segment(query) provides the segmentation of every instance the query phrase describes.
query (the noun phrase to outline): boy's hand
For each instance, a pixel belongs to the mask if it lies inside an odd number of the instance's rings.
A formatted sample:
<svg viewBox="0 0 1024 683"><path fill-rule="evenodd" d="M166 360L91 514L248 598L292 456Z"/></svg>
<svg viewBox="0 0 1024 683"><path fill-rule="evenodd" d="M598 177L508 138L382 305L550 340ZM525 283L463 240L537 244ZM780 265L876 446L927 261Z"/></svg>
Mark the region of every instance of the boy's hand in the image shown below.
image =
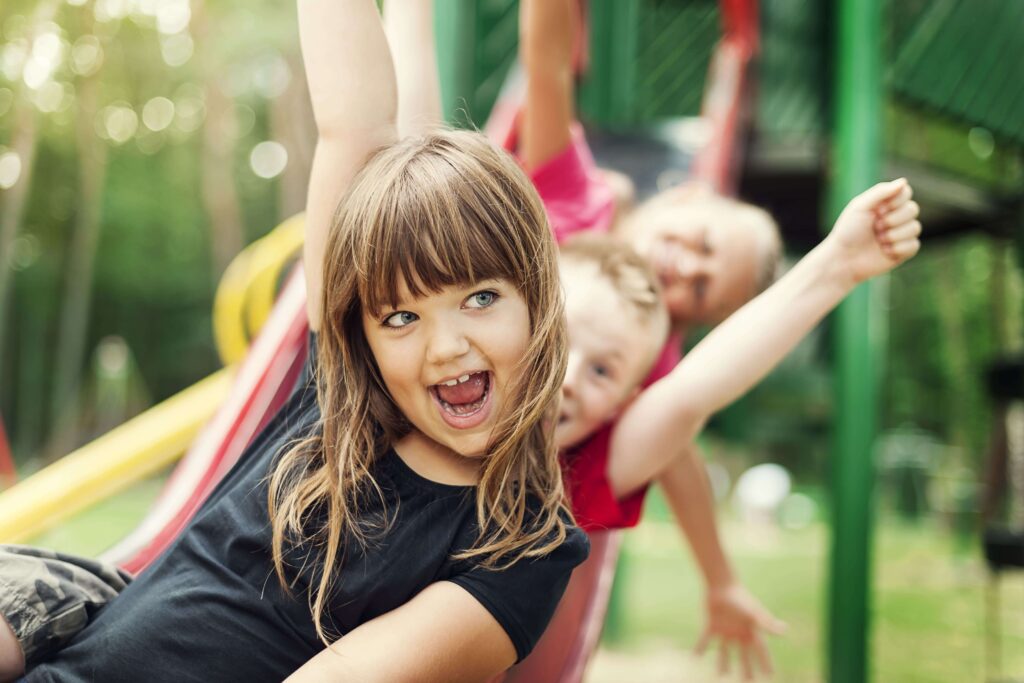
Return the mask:
<svg viewBox="0 0 1024 683"><path fill-rule="evenodd" d="M730 648L737 648L744 679L750 681L759 673L769 677L772 673L771 658L761 632L779 636L786 631L786 624L775 617L753 596L741 584L732 584L721 588L709 590L706 599L708 622L695 648L695 654L702 655L715 638L719 641L718 665L720 674L726 674L729 668Z"/></svg>
<svg viewBox="0 0 1024 683"><path fill-rule="evenodd" d="M920 207L912 199L912 190L907 180L902 178L894 181L877 184L851 200L841 214L827 240L839 251L840 265L846 269L854 285L886 272L915 255L920 247L921 224L917 219Z"/></svg>

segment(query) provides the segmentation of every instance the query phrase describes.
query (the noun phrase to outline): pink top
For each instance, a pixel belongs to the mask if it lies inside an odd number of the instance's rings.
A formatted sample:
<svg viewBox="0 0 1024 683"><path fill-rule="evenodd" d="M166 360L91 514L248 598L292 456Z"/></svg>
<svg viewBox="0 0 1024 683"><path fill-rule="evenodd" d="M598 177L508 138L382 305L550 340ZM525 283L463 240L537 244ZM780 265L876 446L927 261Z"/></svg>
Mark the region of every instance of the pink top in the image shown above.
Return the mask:
<svg viewBox="0 0 1024 683"><path fill-rule="evenodd" d="M571 129L571 144L564 151L530 173L531 179L545 207L556 241L561 244L572 235L581 232L592 232L605 233L610 230L614 216L615 202L614 192L601 176L586 141L581 124L573 123ZM514 132L505 143L507 149L515 152L517 141Z"/></svg>

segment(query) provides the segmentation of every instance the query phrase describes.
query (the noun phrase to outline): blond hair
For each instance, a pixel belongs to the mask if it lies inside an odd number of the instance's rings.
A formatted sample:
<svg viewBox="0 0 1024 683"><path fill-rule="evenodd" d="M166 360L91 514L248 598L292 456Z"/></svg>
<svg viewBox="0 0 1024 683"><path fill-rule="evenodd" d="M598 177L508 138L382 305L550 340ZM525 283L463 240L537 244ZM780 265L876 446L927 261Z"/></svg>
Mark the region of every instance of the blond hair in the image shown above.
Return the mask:
<svg viewBox="0 0 1024 683"><path fill-rule="evenodd" d="M652 342L649 363L645 365L645 374L655 361L669 329L668 311L662 301L657 277L650 265L634 248L607 235L593 234L579 234L565 241L560 248L560 255L563 260L592 265L601 277L605 278L624 303L637 314L643 324L649 326Z"/></svg>
<svg viewBox="0 0 1024 683"><path fill-rule="evenodd" d="M476 489L476 514L480 532L475 546L455 555L456 559L476 558L483 566L495 568L548 553L566 539L568 513L552 431L544 425L556 406L566 366L566 334L555 247L542 205L528 179L510 157L476 132L442 130L403 140L376 153L355 178L338 208L327 242L324 264L323 326L318 338L317 392L321 413L320 428L285 452L271 473L268 497L275 569L282 584L291 587L285 576L286 545L309 545L319 553L323 568L319 582L310 582L309 601L318 635L326 644L329 640L323 621L327 599L336 584L335 572L345 559L345 538L365 545L371 533L385 533L387 525L360 518L359 509L370 499L384 500L382 491L373 478L373 463L412 428L388 394L362 328L363 312L378 313L385 305L396 305L401 282L416 296L491 278L508 279L524 298L530 314L530 343L513 376L518 378L508 393L507 408L494 429ZM327 519L320 529L307 528L317 519ZM540 507L526 503L532 497Z"/></svg>
<svg viewBox="0 0 1024 683"><path fill-rule="evenodd" d="M629 234L641 229L644 223L656 220L656 215L666 211L705 210L715 212L720 219L734 222L743 225L759 243L757 269L754 280L754 297L764 291L777 279L781 271L783 255L783 246L778 225L769 212L762 208L735 198L708 192L695 194L686 188L673 188L658 193L644 202L622 219L619 228L623 234Z"/></svg>

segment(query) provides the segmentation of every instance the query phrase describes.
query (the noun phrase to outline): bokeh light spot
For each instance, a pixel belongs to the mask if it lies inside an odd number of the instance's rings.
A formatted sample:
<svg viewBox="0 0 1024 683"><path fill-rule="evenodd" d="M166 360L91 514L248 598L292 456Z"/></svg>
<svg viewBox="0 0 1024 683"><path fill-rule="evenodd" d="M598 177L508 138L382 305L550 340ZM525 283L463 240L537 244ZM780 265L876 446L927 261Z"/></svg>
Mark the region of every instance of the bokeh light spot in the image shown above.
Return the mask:
<svg viewBox="0 0 1024 683"><path fill-rule="evenodd" d="M8 189L14 186L20 177L22 169L22 163L19 155L13 151L7 151L0 154L0 189Z"/></svg>
<svg viewBox="0 0 1024 683"><path fill-rule="evenodd" d="M288 153L284 146L274 141L264 141L254 147L250 155L250 165L254 173L261 178L269 179L277 176L286 168L288 160Z"/></svg>
<svg viewBox="0 0 1024 683"><path fill-rule="evenodd" d="M134 136L138 128L138 116L128 103L117 103L104 108L101 112L101 116L106 133L106 137L117 144L122 144Z"/></svg>
<svg viewBox="0 0 1024 683"><path fill-rule="evenodd" d="M71 68L78 75L87 76L96 72L102 64L103 58L103 51L99 39L93 35L86 35L77 39L71 51Z"/></svg>
<svg viewBox="0 0 1024 683"><path fill-rule="evenodd" d="M182 66L190 60L194 51L194 43L191 37L188 33L181 33L169 36L161 40L161 54L165 63L169 66L174 67Z"/></svg>
<svg viewBox="0 0 1024 683"><path fill-rule="evenodd" d="M166 97L159 96L151 99L144 105L142 113L142 119L147 128L153 131L161 131L165 129L173 122L175 111L174 103Z"/></svg>

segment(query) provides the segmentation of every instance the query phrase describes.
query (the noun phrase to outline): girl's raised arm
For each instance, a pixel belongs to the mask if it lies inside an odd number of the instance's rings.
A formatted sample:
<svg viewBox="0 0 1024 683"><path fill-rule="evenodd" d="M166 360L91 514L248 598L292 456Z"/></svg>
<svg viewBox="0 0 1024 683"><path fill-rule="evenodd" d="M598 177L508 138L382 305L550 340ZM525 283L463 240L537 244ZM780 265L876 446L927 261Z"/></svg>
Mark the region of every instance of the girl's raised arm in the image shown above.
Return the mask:
<svg viewBox="0 0 1024 683"><path fill-rule="evenodd" d="M373 151L397 139L396 124L397 98L394 69L378 11L373 0L298 0L300 39L314 116L319 134L308 188L304 256L307 290L307 309L311 330L320 328L323 261L326 238L338 203L352 179Z"/></svg>
<svg viewBox="0 0 1024 683"><path fill-rule="evenodd" d="M496 620L470 593L454 583L441 581L430 585L406 604L359 626L310 660L287 679L286 683L321 683L357 681L364 683L476 683L490 679L516 662L516 651L509 637Z"/></svg>
<svg viewBox="0 0 1024 683"><path fill-rule="evenodd" d="M419 135L439 126L443 123L440 86L437 62L434 25L433 0L387 0L384 4L384 22L396 70L399 96L398 101L398 130L401 137Z"/></svg>
<svg viewBox="0 0 1024 683"><path fill-rule="evenodd" d="M803 337L859 283L889 270L917 253L921 226L917 219L919 208L905 179L878 184L851 200L828 236L779 281L711 331L670 374L646 389L626 410L613 433L608 473L615 493L621 498L648 482L685 449L711 415L741 396L767 374Z"/></svg>

